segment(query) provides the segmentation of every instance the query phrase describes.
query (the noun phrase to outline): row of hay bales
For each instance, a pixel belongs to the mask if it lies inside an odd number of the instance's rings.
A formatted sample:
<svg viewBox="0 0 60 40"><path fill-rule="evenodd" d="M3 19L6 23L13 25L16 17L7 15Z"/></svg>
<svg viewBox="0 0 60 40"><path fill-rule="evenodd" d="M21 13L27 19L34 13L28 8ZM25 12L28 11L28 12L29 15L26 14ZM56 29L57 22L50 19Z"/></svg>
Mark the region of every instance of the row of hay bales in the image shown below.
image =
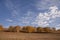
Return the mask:
<svg viewBox="0 0 60 40"><path fill-rule="evenodd" d="M1 24L0 27L0 31L4 31L11 32L22 32L33 33L33 32L40 33L51 33L56 32L60 32L60 30L56 30L55 28L45 27L44 28L40 27L27 26L19 27L21 26L8 26L10 27L6 29L5 30Z"/></svg>

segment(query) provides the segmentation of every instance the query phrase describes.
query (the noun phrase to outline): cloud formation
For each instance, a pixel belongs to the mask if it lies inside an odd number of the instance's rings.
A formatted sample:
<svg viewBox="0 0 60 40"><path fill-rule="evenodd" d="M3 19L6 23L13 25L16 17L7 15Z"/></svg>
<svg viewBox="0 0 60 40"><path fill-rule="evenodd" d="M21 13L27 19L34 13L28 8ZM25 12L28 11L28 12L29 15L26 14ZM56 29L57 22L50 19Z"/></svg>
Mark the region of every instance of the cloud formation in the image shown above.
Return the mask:
<svg viewBox="0 0 60 40"><path fill-rule="evenodd" d="M18 19L21 24L30 25L31 25L32 22L34 18L33 19L34 16L33 15L34 13L30 11L29 11L22 17L20 18L22 19Z"/></svg>
<svg viewBox="0 0 60 40"><path fill-rule="evenodd" d="M47 12L41 13L40 12L36 18L35 23L39 26L49 26L51 22L52 24L56 18L60 18L60 10L57 9L59 8L55 6L51 6L50 8L49 6L49 11Z"/></svg>
<svg viewBox="0 0 60 40"><path fill-rule="evenodd" d="M7 22L12 22L14 21L10 19L6 19Z"/></svg>
<svg viewBox="0 0 60 40"><path fill-rule="evenodd" d="M6 8L7 7L11 14L11 17L15 18L16 17L20 14L19 13L20 9L17 7L19 6L17 6L10 0L6 0L5 3ZM18 4L17 3L17 5L18 5Z"/></svg>
<svg viewBox="0 0 60 40"><path fill-rule="evenodd" d="M38 26L49 26L51 24L53 25L52 23L55 23L56 20L56 18L60 18L60 10L58 9L58 7L60 3L60 0L34 0L35 3L32 3L29 1L26 2L27 1L23 2L22 0L20 0L22 3L19 2L18 1L16 2L15 0L14 2L12 0L6 0L5 6L6 5L7 8L8 8L8 9L11 12L11 17L10 17L11 19L9 19L9 20L11 22L12 20L10 20L13 19L14 21L13 23L15 23L15 24L21 24L23 25L26 24L26 25L30 25L31 24L31 25L38 25ZM38 16L35 18L35 16ZM57 24L56 25L54 24L55 27ZM27 4L25 5L25 3ZM46 9L48 9L47 11ZM45 12L43 12L45 10ZM13 17L12 19L11 17ZM42 9L42 12L41 12ZM37 4L35 5L35 4ZM37 9L39 9L37 10ZM18 2L18 3L17 2ZM30 2L30 3L29 2ZM17 4L16 4L17 3ZM28 4L27 3L28 3ZM55 6L54 6L55 5ZM36 7L36 8L35 7ZM8 20L7 20L8 21Z"/></svg>
<svg viewBox="0 0 60 40"><path fill-rule="evenodd" d="M38 0L36 3L36 7L40 10L44 10L49 8L51 6L55 6L53 5L59 6L60 2L60 0Z"/></svg>

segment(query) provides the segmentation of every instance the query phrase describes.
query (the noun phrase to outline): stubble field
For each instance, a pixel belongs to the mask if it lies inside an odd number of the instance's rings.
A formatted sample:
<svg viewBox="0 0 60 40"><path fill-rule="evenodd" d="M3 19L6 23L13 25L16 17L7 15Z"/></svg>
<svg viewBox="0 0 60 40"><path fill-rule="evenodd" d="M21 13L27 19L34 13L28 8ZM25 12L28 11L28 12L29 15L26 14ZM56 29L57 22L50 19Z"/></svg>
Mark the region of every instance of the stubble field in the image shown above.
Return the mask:
<svg viewBox="0 0 60 40"><path fill-rule="evenodd" d="M60 34L58 33L23 33L11 32L0 32L0 40L60 40Z"/></svg>

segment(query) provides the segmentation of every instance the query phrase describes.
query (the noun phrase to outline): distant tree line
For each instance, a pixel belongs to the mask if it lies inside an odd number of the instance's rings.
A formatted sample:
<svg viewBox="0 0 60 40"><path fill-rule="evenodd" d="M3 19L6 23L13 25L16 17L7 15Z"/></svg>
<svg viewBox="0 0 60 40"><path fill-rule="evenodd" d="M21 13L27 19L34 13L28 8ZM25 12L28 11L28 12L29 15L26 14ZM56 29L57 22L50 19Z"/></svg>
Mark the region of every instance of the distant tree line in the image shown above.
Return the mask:
<svg viewBox="0 0 60 40"><path fill-rule="evenodd" d="M9 26L9 28L3 28L3 25L0 25L0 32L19 32L32 33L60 33L60 29L56 30L56 28L44 27L39 27L27 26L23 26L23 27L16 25L18 26Z"/></svg>

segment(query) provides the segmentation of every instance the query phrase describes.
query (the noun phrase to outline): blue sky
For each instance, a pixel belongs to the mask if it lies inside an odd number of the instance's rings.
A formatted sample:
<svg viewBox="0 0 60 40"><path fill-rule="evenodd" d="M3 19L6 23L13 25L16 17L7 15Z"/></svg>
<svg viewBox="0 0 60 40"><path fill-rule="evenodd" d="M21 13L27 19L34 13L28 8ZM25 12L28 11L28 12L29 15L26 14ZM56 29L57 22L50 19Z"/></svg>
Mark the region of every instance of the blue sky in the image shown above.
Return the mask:
<svg viewBox="0 0 60 40"><path fill-rule="evenodd" d="M11 25L17 25L24 26L28 25L35 26L40 26L44 27L48 26L53 27L60 28L60 7L59 3L60 5L60 0L0 0L0 24L1 24L5 27L7 27Z"/></svg>

